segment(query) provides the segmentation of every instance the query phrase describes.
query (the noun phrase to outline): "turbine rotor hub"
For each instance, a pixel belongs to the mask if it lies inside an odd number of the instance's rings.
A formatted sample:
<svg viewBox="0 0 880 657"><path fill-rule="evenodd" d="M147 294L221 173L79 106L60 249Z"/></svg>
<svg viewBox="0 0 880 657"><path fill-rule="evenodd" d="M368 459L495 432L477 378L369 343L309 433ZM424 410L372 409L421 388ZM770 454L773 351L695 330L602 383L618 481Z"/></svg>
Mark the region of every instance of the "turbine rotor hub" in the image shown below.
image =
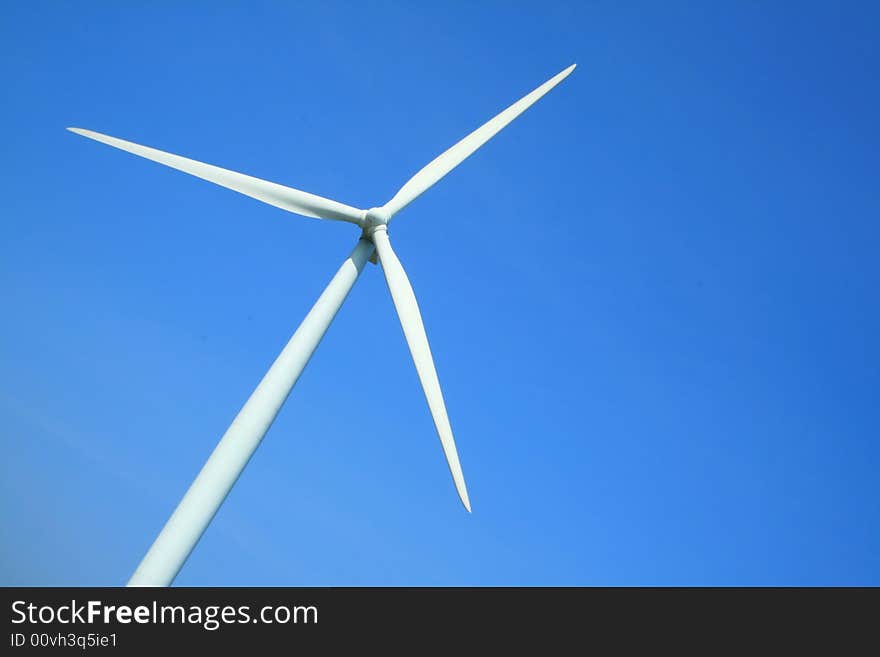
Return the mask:
<svg viewBox="0 0 880 657"><path fill-rule="evenodd" d="M378 226L383 226L388 224L390 217L387 211L381 207L375 207L368 210L364 216L363 225L364 229L372 229Z"/></svg>

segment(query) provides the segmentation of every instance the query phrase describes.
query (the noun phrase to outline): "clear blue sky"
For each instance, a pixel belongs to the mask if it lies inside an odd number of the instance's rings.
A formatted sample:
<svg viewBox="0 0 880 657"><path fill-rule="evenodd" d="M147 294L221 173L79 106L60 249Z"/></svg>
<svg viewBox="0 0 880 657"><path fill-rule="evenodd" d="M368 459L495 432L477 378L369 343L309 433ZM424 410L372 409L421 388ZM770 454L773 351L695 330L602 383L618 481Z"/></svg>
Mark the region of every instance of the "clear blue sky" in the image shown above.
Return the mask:
<svg viewBox="0 0 880 657"><path fill-rule="evenodd" d="M880 344L878 9L876 3L584 3L279 3L128 6L21 2L5 6L0 27L3 144L0 183L0 416L2 425L0 584L123 584L226 427L356 240L354 226L301 218L66 132L65 125L87 127L365 207L384 203L411 174L492 115L574 61L574 74L397 218L391 236L419 297L475 510L468 516L458 501L380 270L369 265L266 439L176 582L182 585L389 585L880 584Z"/></svg>

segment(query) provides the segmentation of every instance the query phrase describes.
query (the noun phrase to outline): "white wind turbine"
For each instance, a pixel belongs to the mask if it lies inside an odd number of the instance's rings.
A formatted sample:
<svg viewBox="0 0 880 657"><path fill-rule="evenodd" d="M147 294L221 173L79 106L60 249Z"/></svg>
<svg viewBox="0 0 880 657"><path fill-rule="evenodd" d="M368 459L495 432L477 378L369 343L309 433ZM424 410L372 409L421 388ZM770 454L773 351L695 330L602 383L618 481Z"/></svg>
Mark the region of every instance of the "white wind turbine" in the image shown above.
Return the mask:
<svg viewBox="0 0 880 657"><path fill-rule="evenodd" d="M302 191L84 129L67 128L73 132L182 171L291 212L310 217L351 222L362 229L361 238L227 430L128 582L128 586L167 586L171 584L263 438L366 263L377 253L458 494L468 512L471 508L449 420L417 302L407 276L390 243L386 229L393 217L574 71L572 64L490 120L422 168L383 206L363 210Z"/></svg>

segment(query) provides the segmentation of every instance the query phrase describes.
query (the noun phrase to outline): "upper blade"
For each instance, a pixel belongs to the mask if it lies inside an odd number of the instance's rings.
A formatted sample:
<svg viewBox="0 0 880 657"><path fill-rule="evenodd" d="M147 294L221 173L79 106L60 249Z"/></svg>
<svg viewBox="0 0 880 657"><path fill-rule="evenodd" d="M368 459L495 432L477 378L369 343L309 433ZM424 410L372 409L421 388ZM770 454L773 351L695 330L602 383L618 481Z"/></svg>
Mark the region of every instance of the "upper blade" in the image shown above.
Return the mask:
<svg viewBox="0 0 880 657"><path fill-rule="evenodd" d="M310 217L346 221L361 225L363 212L356 208L312 194L198 161L88 130L77 128L67 128L72 132L171 167L259 200L282 209Z"/></svg>
<svg viewBox="0 0 880 657"><path fill-rule="evenodd" d="M389 218L401 210L442 178L517 117L569 75L576 68L574 63L544 83L470 134L436 158L412 177L383 208Z"/></svg>
<svg viewBox="0 0 880 657"><path fill-rule="evenodd" d="M382 228L373 232L373 238L388 286L427 401L457 491L464 506L470 512L471 508L465 483L445 405L427 338L415 296L407 276L400 262L391 247L386 230Z"/></svg>

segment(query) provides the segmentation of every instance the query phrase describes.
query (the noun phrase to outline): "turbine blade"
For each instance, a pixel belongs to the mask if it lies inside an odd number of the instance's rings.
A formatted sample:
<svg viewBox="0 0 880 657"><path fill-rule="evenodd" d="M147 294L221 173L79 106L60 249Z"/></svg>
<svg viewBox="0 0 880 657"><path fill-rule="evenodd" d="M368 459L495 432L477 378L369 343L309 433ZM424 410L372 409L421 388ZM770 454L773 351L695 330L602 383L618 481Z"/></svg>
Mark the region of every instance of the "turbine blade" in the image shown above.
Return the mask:
<svg viewBox="0 0 880 657"><path fill-rule="evenodd" d="M412 177L383 208L387 217L392 217L442 178L472 154L485 143L568 76L576 68L575 63L547 81L503 111L440 155Z"/></svg>
<svg viewBox="0 0 880 657"><path fill-rule="evenodd" d="M383 227L373 232L373 241L376 247L381 265L411 353L456 489L465 508L470 512L471 508L465 483L445 405L418 305L409 280L388 239L387 232Z"/></svg>
<svg viewBox="0 0 880 657"><path fill-rule="evenodd" d="M285 210L310 217L325 219L346 221L361 225L363 212L356 208L309 193L201 162L88 130L77 128L67 128L72 132L187 173Z"/></svg>

